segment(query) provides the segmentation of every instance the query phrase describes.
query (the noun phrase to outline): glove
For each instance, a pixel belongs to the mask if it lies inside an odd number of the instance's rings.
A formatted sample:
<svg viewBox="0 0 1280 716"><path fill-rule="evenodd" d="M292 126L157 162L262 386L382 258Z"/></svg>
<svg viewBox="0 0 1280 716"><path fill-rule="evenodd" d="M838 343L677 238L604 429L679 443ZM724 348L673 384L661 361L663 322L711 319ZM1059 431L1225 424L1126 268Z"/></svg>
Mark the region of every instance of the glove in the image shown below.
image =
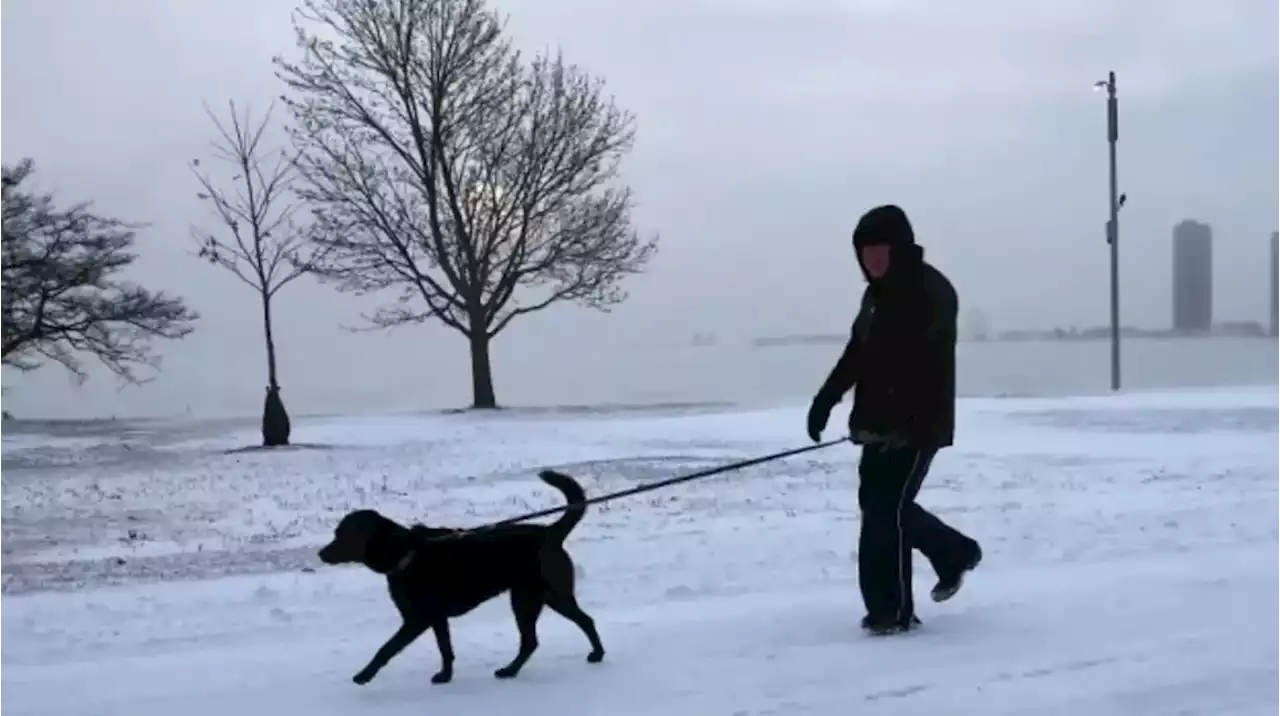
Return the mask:
<svg viewBox="0 0 1280 716"><path fill-rule="evenodd" d="M807 434L814 443L820 442L822 433L827 425L833 405L822 398L815 398L811 404L807 416Z"/></svg>

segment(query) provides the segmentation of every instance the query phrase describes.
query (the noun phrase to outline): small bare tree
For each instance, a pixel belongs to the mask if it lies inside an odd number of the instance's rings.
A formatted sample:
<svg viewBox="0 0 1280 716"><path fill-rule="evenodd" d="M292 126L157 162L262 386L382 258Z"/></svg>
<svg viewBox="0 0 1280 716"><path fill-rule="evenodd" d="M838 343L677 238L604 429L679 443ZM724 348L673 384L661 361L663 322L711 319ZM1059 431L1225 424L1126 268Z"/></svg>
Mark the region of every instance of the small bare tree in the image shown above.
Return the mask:
<svg viewBox="0 0 1280 716"><path fill-rule="evenodd" d="M205 110L217 131L211 150L213 158L229 166L232 175L221 182L215 181L196 158L189 163L202 188L196 196L209 205L224 229L216 234L194 226L191 234L198 245L198 256L226 270L255 291L260 300L267 367L267 384L262 423L263 446L288 445L291 424L280 394L275 340L273 333L272 301L279 290L311 269L311 260L302 258L307 245L305 231L295 219L299 205L292 196L295 154L262 146L274 105L256 122L249 111L239 112L233 101L228 103L228 121L222 121L206 106Z"/></svg>
<svg viewBox="0 0 1280 716"><path fill-rule="evenodd" d="M277 60L278 73L290 89L299 171L306 180L300 192L313 206L317 222L316 242L327 254L317 267L321 276L356 294L396 289L397 301L369 317L374 326L389 327L437 319L469 338L474 408L496 408L490 353L491 340L517 318L560 302L575 302L603 310L626 299L621 281L642 271L656 251L657 237L642 237L631 227L632 194L618 179L618 166L634 141L633 119L605 95L603 84L555 56L525 59L504 37L502 20L479 0L306 0L294 17L300 60Z"/></svg>
<svg viewBox="0 0 1280 716"><path fill-rule="evenodd" d="M35 370L48 361L61 365L81 382L88 376L80 357L91 356L128 384L147 381L137 373L140 367L158 369L158 359L151 350L153 339L181 339L191 332L198 315L186 307L180 298L148 290L118 277L138 258L133 250L137 226L95 213L84 203L58 209L51 194L41 194L23 186L35 170L30 159L3 168L3 263L1 282L3 324L3 365L22 370Z"/></svg>

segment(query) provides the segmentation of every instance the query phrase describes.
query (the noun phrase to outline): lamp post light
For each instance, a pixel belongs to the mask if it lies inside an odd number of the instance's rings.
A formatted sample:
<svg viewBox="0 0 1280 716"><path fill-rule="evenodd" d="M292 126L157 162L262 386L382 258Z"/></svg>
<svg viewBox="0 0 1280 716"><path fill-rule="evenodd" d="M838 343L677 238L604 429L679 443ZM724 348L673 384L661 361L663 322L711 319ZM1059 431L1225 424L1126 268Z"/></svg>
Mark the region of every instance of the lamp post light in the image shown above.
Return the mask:
<svg viewBox="0 0 1280 716"><path fill-rule="evenodd" d="M1110 374L1112 391L1121 390L1121 361L1120 338L1118 224L1119 211L1125 200L1118 190L1116 145L1118 136L1118 108L1116 74L1112 70L1106 80L1095 82L1094 90L1105 90L1107 94L1107 134L1109 154L1109 216L1107 224L1106 236L1110 249L1110 309L1111 339Z"/></svg>

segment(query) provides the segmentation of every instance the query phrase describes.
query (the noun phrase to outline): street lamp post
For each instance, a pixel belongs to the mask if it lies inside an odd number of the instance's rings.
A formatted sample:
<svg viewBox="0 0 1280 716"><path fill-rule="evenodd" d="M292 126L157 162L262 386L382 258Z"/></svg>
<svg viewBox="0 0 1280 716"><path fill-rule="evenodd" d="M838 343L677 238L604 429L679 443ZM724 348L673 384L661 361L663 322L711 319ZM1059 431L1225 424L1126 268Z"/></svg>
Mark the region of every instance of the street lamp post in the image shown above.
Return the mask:
<svg viewBox="0 0 1280 716"><path fill-rule="evenodd" d="M1121 365L1119 291L1118 216L1123 200L1119 193L1117 173L1118 105L1115 71L1111 71L1107 80L1095 83L1095 89L1104 89L1107 93L1107 131L1109 154L1109 218L1107 224L1107 239L1110 249L1110 309L1111 339L1110 374L1112 391L1121 390Z"/></svg>

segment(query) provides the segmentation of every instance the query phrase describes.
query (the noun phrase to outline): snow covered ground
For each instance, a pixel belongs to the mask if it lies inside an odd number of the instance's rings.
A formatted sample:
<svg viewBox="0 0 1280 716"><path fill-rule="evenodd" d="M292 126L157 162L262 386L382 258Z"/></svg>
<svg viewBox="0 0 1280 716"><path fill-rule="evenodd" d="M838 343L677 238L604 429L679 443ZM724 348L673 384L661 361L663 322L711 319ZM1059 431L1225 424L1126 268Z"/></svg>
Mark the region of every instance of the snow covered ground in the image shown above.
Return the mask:
<svg viewBox="0 0 1280 716"><path fill-rule="evenodd" d="M587 665L582 634L549 612L540 623L541 648L517 681L498 682L490 674L514 654L517 635L504 599L457 621L455 683L431 686L438 659L431 637L419 640L364 688L349 681L398 623L379 578L358 569L321 568L313 554L344 510L369 505L404 520L467 526L556 503L559 497L534 477L540 467L558 467L581 476L591 495L802 444L802 409L687 415L433 416L302 420L294 436L318 447L269 453L225 451L252 441L253 433L190 433L160 442L146 436L4 437L1 709L6 716L218 716L447 714L745 716L821 714L1061 714L1098 716L1275 714L1278 698L1277 391L1271 388L1099 398L962 401L959 446L940 455L920 500L983 542L987 558L955 601L933 606L924 594L934 579L921 559L916 580L924 629L899 638L862 637L852 550L856 535L855 450L841 446L592 509L567 543L581 566L580 601L595 617L609 653L604 665Z"/></svg>

